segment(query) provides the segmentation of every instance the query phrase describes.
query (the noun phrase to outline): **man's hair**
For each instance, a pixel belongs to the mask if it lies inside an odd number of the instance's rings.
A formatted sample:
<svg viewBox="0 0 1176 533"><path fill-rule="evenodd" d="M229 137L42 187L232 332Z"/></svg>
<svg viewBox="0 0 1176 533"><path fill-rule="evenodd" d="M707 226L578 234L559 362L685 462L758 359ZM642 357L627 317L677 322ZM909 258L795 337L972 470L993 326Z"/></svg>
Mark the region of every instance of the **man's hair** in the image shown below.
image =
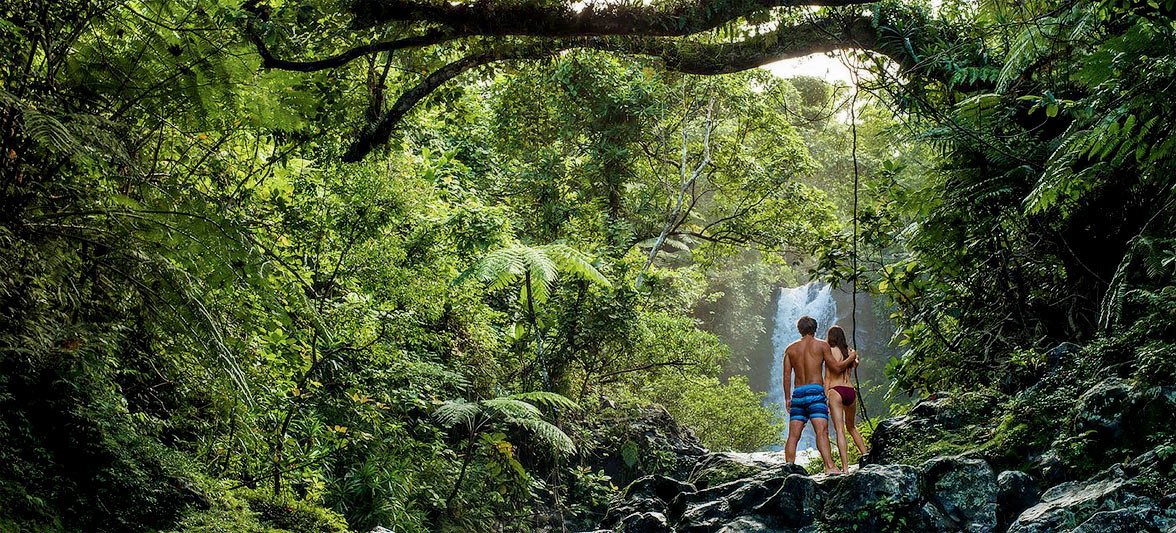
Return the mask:
<svg viewBox="0 0 1176 533"><path fill-rule="evenodd" d="M797 322L797 329L802 336L807 335L815 335L818 324L816 320L806 315L801 317Z"/></svg>

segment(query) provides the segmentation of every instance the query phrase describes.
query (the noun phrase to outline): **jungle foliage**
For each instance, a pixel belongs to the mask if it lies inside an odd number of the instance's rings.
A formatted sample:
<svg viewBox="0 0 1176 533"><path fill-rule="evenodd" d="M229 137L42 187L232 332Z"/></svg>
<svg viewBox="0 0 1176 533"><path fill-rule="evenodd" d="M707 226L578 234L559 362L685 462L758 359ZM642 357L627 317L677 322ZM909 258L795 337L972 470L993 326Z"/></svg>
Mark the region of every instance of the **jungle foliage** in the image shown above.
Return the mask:
<svg viewBox="0 0 1176 533"><path fill-rule="evenodd" d="M566 26L563 3L477 3L500 14L482 25L429 10L382 11L332 2L107 0L17 1L0 7L0 249L0 529L270 531L529 529L547 524L591 523L617 488L597 466L590 427L605 410L660 404L712 449L753 450L777 442L781 423L743 376L764 345L771 288L817 275L857 283L891 301L905 354L890 363L896 391L996 387L1013 394L1041 376L1046 349L1060 341L1093 341L1121 330L1136 336L1130 376L1171 383L1169 311L1176 268L1173 204L1176 32L1172 1L960 2L933 11L922 2L887 1L807 12L756 2L720 2L703 11L687 1L601 11L594 23L628 21L606 37ZM753 67L772 59L853 46L861 92L809 78L779 79ZM854 270L852 212L857 204L861 250Z"/></svg>

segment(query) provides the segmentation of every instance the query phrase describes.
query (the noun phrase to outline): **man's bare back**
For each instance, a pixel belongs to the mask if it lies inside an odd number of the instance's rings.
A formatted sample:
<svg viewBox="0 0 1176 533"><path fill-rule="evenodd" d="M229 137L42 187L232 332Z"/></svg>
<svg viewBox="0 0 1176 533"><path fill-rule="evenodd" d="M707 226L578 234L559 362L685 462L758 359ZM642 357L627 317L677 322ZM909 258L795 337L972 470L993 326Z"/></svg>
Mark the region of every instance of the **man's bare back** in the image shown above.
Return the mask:
<svg viewBox="0 0 1176 533"><path fill-rule="evenodd" d="M833 357L828 343L818 340L811 336L806 336L788 345L785 351L785 356L795 372L795 386L814 384L823 385L822 365L827 357Z"/></svg>

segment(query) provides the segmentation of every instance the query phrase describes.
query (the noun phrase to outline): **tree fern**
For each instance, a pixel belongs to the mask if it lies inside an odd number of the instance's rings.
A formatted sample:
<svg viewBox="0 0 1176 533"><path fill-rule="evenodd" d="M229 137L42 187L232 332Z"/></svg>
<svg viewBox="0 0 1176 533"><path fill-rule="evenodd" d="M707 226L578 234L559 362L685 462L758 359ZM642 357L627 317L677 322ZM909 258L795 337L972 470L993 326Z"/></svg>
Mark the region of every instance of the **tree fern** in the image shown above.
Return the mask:
<svg viewBox="0 0 1176 533"><path fill-rule="evenodd" d="M434 409L432 416L442 427L449 429L459 426L465 426L468 432L466 438L472 441L490 424L497 422L527 429L547 447L562 455L574 453L575 449L574 443L562 430L550 423L543 420L542 412L532 402L563 408L579 408L575 402L559 394L548 392L528 392L473 402L457 399L444 402Z"/></svg>
<svg viewBox="0 0 1176 533"><path fill-rule="evenodd" d="M553 284L558 281L560 274L567 274L604 287L611 287L610 283L591 263L587 255L569 246L562 244L551 244L540 246L531 246L515 244L491 252L455 280L456 283L471 276L490 285L491 289L500 289L514 284L524 277L529 278L530 284L522 287L524 300L528 295L538 303L545 301Z"/></svg>
<svg viewBox="0 0 1176 533"><path fill-rule="evenodd" d="M575 453L576 448L570 437L556 426L545 421L536 419L524 419L514 421L515 424L530 431L532 435L542 442L548 447L563 456L568 456Z"/></svg>
<svg viewBox="0 0 1176 533"><path fill-rule="evenodd" d="M460 424L470 424L474 419L482 410L481 406L477 403L471 403L467 402L463 399L457 399L444 402L434 410L432 414L433 418L444 427L451 428Z"/></svg>
<svg viewBox="0 0 1176 533"><path fill-rule="evenodd" d="M482 406L487 410L499 415L503 419L512 421L514 420L537 419L541 416L541 412L533 405L524 401L507 397L500 397L481 402Z"/></svg>

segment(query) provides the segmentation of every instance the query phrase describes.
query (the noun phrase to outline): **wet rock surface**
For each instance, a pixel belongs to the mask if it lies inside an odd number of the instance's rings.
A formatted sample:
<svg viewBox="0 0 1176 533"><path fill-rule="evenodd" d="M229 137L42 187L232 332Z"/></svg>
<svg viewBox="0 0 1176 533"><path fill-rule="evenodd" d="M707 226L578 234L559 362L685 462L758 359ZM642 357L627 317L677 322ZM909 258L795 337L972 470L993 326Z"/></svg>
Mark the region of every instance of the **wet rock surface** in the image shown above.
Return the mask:
<svg viewBox="0 0 1176 533"><path fill-rule="evenodd" d="M1025 510L1039 502L1040 492L1034 479L1028 473L1013 470L1001 472L997 477L998 530L1003 530Z"/></svg>
<svg viewBox="0 0 1176 533"><path fill-rule="evenodd" d="M1139 434L1147 434L1170 427L1174 419L1172 414L1176 407L1176 387L1138 387L1118 377L1111 376L1105 379L1093 387L1079 398L1079 405L1074 419L1075 433L1092 435L1096 444L1101 447L1113 447L1119 440Z"/></svg>
<svg viewBox="0 0 1176 533"><path fill-rule="evenodd" d="M808 475L803 468L786 462L782 453L714 453L690 446L690 436L676 436L683 461L673 475L653 475L636 478L612 505L599 527L612 531L750 532L799 531L921 531L1012 532L1081 531L1091 533L1118 531L1176 531L1176 492L1171 481L1176 472L1176 450L1166 444L1090 476L1059 456L1059 447L1043 450L1016 463L972 452L935 457L918 465L889 464L888 446L908 446L922 431L974 425L976 414L990 408L984 396L972 396L963 401L943 394L918 403L907 416L880 422L870 442L874 453L867 463L845 475ZM1074 424L1094 438L1089 441L1097 451L1102 441L1125 438L1133 426L1170 423L1176 404L1176 392L1160 386L1142 390L1125 384L1117 378L1109 378L1082 394ZM666 440L667 431L651 432L649 441ZM1003 470L1013 465L1027 470Z"/></svg>
<svg viewBox="0 0 1176 533"><path fill-rule="evenodd" d="M1009 532L1028 533L1064 530L1076 530L1092 532L1115 531L1170 531L1176 528L1176 509L1170 496L1170 479L1163 478L1172 472L1174 456L1164 445L1144 454L1125 465L1115 465L1086 480L1061 483L1050 488L1041 495L1040 502L1021 513L1009 528Z"/></svg>
<svg viewBox="0 0 1176 533"><path fill-rule="evenodd" d="M994 531L997 526L998 494L997 477L988 463L980 459L956 457L940 457L924 463L922 473L923 491L930 503L953 525L964 531Z"/></svg>
<svg viewBox="0 0 1176 533"><path fill-rule="evenodd" d="M742 478L756 475L769 470L779 470L791 473L806 473L802 467L787 462L784 452L733 453L729 452L714 452L702 456L689 474L689 481L701 489Z"/></svg>
<svg viewBox="0 0 1176 533"><path fill-rule="evenodd" d="M870 440L870 454L867 462L874 464L885 464L897 462L901 459L903 446L924 441L927 436L939 431L949 431L991 420L991 414L997 405L997 397L974 393L956 395L940 391L916 403L907 415L883 420L875 428Z"/></svg>
<svg viewBox="0 0 1176 533"><path fill-rule="evenodd" d="M1172 468L1172 457L1161 447L1125 465L1116 465L1086 480L1060 483L1039 494L1038 481L1023 471L1004 471L998 475L984 459L966 456L937 457L918 467L903 465L867 465L843 475L808 475L796 466L731 453L725 458L743 466L760 468L746 476L704 488L663 476L647 476L632 482L601 525L611 531L750 532L841 530L870 531L958 531L977 532L1012 531L1021 533L1069 530L1097 533L1116 531L1172 531L1176 526L1176 509L1172 509L1173 498L1155 482L1154 474Z"/></svg>

